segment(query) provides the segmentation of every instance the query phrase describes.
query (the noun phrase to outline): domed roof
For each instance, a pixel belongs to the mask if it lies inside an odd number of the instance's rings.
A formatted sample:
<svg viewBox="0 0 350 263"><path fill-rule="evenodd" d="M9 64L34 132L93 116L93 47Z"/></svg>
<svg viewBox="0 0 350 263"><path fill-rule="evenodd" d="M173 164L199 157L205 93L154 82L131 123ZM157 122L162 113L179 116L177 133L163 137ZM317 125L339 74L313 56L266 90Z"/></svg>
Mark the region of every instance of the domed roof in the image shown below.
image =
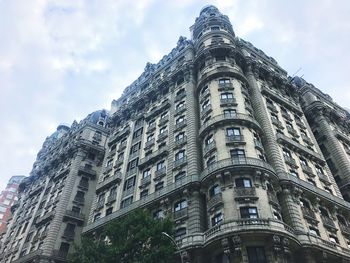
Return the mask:
<svg viewBox="0 0 350 263"><path fill-rule="evenodd" d="M88 115L86 119L85 120L94 124L99 124L100 126L100 120L105 121L108 116L108 115L107 111L103 109L104 110L99 110L92 113Z"/></svg>
<svg viewBox="0 0 350 263"><path fill-rule="evenodd" d="M208 5L206 6L205 6L202 8L200 12L200 16L205 14L216 13L220 13L219 9L216 6L212 5Z"/></svg>

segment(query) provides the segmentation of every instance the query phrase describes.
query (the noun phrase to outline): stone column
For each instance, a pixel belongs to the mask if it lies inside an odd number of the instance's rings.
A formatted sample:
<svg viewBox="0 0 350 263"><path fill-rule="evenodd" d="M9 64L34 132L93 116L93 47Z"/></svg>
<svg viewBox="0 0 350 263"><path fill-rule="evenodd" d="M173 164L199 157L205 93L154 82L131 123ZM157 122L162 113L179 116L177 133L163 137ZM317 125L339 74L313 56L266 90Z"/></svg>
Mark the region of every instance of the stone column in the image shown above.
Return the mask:
<svg viewBox="0 0 350 263"><path fill-rule="evenodd" d="M191 189L190 197L190 201L188 211L188 218L189 216L188 223L188 232L189 234L202 232L202 213L203 213L202 209L200 192L198 190L192 191Z"/></svg>

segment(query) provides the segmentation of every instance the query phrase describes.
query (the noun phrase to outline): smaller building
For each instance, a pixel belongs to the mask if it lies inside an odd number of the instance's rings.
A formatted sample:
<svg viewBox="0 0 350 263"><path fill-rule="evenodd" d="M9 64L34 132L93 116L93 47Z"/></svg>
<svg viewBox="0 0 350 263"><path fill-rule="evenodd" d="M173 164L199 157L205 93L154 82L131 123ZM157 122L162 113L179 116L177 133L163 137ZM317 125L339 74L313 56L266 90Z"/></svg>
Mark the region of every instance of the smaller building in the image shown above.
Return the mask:
<svg viewBox="0 0 350 263"><path fill-rule="evenodd" d="M20 183L25 176L20 175L16 175L11 177L5 189L1 192L0 197L0 238L6 231L7 222L11 217L11 207L18 198L17 196L18 194L18 187Z"/></svg>

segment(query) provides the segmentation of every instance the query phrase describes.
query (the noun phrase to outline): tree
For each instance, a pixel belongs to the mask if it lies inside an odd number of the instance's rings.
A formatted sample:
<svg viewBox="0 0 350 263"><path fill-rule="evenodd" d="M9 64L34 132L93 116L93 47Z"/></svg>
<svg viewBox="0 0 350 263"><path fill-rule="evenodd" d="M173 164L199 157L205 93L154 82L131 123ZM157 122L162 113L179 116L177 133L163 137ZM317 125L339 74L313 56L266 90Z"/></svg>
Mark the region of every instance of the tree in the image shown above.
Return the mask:
<svg viewBox="0 0 350 263"><path fill-rule="evenodd" d="M136 262L140 263L169 262L174 262L175 254L175 246L162 232L173 234L173 223L169 218L161 219L154 219L148 212L138 209L123 218L115 220L105 226L98 238L90 236L83 237L81 245L77 247L70 261L72 263L132 263Z"/></svg>

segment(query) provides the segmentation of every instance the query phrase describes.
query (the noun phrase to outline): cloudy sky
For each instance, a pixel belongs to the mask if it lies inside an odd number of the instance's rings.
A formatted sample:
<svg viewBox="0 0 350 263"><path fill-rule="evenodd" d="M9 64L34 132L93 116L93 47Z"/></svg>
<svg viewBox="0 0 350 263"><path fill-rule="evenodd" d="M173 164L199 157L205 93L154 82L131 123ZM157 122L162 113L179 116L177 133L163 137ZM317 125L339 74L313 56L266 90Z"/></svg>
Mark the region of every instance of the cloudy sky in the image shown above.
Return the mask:
<svg viewBox="0 0 350 263"><path fill-rule="evenodd" d="M155 63L174 47L180 35L190 37L189 27L193 24L201 8L207 4L214 4L225 14L229 16L237 36L249 41L269 55L273 57L292 75L300 68L299 75L333 97L340 105L350 108L350 89L348 83L350 60L350 2L345 0L332 1L328 0L290 1L268 0L251 1L247 0L215 0L211 1L179 0L174 1L138 0L73 0L30 0L0 0L0 108L1 114L0 141L0 189L4 188L10 176L20 174L27 175L46 136L54 132L58 124L63 123L71 124L73 120L80 120L92 111L103 108L109 109L111 100L119 97L123 89L141 74L147 61Z"/></svg>

